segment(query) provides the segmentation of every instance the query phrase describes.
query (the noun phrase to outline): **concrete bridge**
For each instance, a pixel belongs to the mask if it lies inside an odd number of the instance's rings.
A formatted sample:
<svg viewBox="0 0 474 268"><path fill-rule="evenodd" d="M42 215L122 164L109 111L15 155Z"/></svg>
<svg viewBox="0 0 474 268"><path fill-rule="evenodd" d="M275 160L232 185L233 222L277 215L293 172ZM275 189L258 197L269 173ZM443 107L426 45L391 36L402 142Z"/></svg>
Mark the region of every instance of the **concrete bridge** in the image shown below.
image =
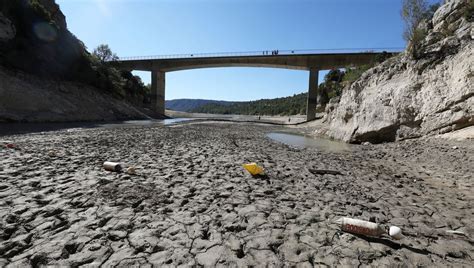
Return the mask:
<svg viewBox="0 0 474 268"><path fill-rule="evenodd" d="M268 51L229 53L199 54L135 57L121 58L116 62L119 68L132 71L135 70L151 72L151 99L152 105L157 113L164 114L165 110L165 80L166 72L203 68L224 67L259 67L292 69L309 71L309 79L307 105L307 121L311 120L315 118L318 89L318 78L319 70L325 70L348 67L353 67L373 63L377 55L385 53L397 53L402 49L396 48L389 49L341 50L302 50Z"/></svg>

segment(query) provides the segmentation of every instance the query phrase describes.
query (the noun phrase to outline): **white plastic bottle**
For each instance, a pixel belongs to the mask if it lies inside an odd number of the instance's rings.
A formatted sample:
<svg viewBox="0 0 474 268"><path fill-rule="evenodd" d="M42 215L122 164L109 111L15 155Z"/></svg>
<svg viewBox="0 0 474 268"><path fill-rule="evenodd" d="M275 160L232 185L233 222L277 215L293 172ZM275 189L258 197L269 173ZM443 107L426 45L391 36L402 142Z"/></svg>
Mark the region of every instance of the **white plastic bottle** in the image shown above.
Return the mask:
<svg viewBox="0 0 474 268"><path fill-rule="evenodd" d="M378 224L372 222L344 217L337 220L336 223L339 224L342 230L348 232L356 234L366 235L367 236L378 237L384 234L387 234L394 239L398 240L403 238L402 232L400 228L395 226L391 226L387 231L385 227Z"/></svg>

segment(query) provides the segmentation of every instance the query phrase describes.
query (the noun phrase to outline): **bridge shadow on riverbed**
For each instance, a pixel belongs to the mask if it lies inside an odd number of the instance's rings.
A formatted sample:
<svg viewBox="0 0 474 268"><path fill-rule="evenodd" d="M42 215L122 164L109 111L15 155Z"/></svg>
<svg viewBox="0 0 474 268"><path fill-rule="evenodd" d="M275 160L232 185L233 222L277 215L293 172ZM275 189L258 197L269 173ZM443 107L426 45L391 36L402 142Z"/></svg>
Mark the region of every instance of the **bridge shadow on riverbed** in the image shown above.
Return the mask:
<svg viewBox="0 0 474 268"><path fill-rule="evenodd" d="M98 127L105 122L69 122L67 123L0 123L0 137L3 136L15 135L20 134L37 133L69 129L78 128L94 128Z"/></svg>
<svg viewBox="0 0 474 268"><path fill-rule="evenodd" d="M108 121L86 122L70 122L38 123L0 123L0 137L5 136L22 134L37 133L73 129L75 129L106 128L104 129L127 127L149 127L157 125L170 125L186 121L193 120L186 118L170 118L172 119L156 120L141 120L119 121Z"/></svg>

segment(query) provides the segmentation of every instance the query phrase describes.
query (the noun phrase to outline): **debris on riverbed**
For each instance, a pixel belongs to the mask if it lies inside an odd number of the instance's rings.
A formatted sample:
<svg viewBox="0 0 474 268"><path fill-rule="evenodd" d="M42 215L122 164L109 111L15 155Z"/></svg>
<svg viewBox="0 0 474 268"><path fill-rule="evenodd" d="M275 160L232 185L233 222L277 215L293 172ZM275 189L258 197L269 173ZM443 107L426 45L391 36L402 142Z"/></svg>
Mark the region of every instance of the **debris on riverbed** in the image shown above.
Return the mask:
<svg viewBox="0 0 474 268"><path fill-rule="evenodd" d="M120 163L106 161L103 165L103 168L108 171L120 172L122 169L122 167Z"/></svg>
<svg viewBox="0 0 474 268"><path fill-rule="evenodd" d="M467 236L466 233L460 231L454 230L446 230L446 233L451 234L459 235L468 237Z"/></svg>
<svg viewBox="0 0 474 268"><path fill-rule="evenodd" d="M126 169L126 173L130 175L134 175L136 174L136 170L135 167L131 166Z"/></svg>
<svg viewBox="0 0 474 268"><path fill-rule="evenodd" d="M57 150L49 150L47 153L48 156L51 157L56 157L60 155L60 152Z"/></svg>
<svg viewBox="0 0 474 268"><path fill-rule="evenodd" d="M357 219L343 217L335 221L339 224L342 230L351 233L369 236L376 237L380 236L387 233L386 228L383 226L376 223ZM402 232L400 228L396 226L390 226L388 233L389 236L394 239L399 240L403 238Z"/></svg>
<svg viewBox="0 0 474 268"><path fill-rule="evenodd" d="M390 226L389 231L389 236L397 240L399 240L403 238L402 229L396 226Z"/></svg>
<svg viewBox="0 0 474 268"><path fill-rule="evenodd" d="M253 163L244 164L243 166L252 176L263 175L265 174L263 168L257 164L253 162Z"/></svg>
<svg viewBox="0 0 474 268"><path fill-rule="evenodd" d="M310 172L315 175L322 175L326 174L335 175L342 175L342 173L338 171L334 170L320 169L308 169L309 171Z"/></svg>
<svg viewBox="0 0 474 268"><path fill-rule="evenodd" d="M16 144L10 143L8 143L4 145L5 148L12 149L17 149L18 148Z"/></svg>

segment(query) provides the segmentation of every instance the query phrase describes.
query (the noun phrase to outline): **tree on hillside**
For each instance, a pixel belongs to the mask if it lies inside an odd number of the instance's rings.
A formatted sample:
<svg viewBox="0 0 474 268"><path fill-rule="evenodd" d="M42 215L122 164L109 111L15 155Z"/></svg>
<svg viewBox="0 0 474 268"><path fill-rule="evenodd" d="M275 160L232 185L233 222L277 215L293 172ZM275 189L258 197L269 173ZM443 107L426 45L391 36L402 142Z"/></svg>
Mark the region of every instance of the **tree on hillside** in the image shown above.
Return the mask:
<svg viewBox="0 0 474 268"><path fill-rule="evenodd" d="M338 69L333 69L335 70L330 70L325 76L324 78L325 82L337 82L337 83L341 82L344 76L344 72Z"/></svg>
<svg viewBox="0 0 474 268"><path fill-rule="evenodd" d="M430 20L441 4L437 3L429 6L426 0L402 0L402 6L401 15L405 24L405 29L403 35L404 39L408 42L408 50L412 55L413 57L417 58L419 53L418 52L421 42L427 34L426 30L418 27L424 20Z"/></svg>
<svg viewBox="0 0 474 268"><path fill-rule="evenodd" d="M426 0L402 0L402 6L401 15L404 21L405 25L405 29L403 35L404 39L408 42L411 41L416 34L416 30L418 26L425 17L425 13L426 15L428 10L428 5Z"/></svg>
<svg viewBox="0 0 474 268"><path fill-rule="evenodd" d="M102 44L95 48L92 54L96 57L103 63L113 61L115 61L119 59L117 55L114 53L112 51L108 45L106 44Z"/></svg>
<svg viewBox="0 0 474 268"><path fill-rule="evenodd" d="M341 95L342 91L342 82L345 75L345 72L338 69L333 69L326 74L324 78L324 82L319 85L319 103L324 107L329 101L332 97Z"/></svg>
<svg viewBox="0 0 474 268"><path fill-rule="evenodd" d="M245 102L239 102L228 104L211 103L200 106L192 110L191 112L203 113L226 114L235 114L258 115L285 115L304 114L306 110L307 95L305 92L300 94L296 94L292 96L273 99L267 99Z"/></svg>

